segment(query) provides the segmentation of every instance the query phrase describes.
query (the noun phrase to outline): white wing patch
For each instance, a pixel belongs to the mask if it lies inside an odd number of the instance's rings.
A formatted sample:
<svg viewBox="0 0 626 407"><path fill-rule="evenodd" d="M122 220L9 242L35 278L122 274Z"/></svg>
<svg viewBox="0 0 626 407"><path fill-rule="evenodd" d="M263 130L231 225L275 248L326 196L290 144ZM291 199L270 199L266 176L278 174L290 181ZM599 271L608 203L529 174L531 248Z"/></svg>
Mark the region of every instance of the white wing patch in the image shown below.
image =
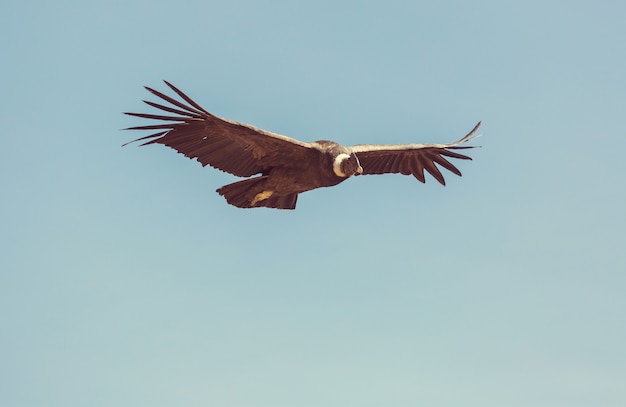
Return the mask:
<svg viewBox="0 0 626 407"><path fill-rule="evenodd" d="M463 138L453 143L445 144L364 144L352 146L350 147L351 151L355 153L375 151L389 151L412 150L416 150L430 148L435 148L442 149L456 147L480 136L475 134L482 123L479 121L471 131Z"/></svg>

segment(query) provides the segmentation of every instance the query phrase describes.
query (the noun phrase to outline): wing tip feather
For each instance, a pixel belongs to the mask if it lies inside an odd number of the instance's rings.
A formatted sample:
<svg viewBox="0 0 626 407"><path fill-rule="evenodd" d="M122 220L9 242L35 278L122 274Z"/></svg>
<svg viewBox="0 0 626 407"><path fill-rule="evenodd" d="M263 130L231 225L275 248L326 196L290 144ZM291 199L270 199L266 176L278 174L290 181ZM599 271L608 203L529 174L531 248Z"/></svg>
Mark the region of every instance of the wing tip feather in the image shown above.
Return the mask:
<svg viewBox="0 0 626 407"><path fill-rule="evenodd" d="M477 135L475 134L482 124L482 120L479 120L477 124L462 138L453 144L453 146L457 146L465 143L476 138L480 137L482 135ZM474 148L474 146L470 147L471 146L468 146L464 148Z"/></svg>

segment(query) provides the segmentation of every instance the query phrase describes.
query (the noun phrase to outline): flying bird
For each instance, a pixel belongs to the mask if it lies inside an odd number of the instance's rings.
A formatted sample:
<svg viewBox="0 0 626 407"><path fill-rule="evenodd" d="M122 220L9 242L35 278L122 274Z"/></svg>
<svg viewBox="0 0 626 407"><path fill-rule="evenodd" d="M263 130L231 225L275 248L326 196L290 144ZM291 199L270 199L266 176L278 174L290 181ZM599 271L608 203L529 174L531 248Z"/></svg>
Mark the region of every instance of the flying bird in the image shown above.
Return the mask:
<svg viewBox="0 0 626 407"><path fill-rule="evenodd" d="M222 171L247 179L220 187L216 192L225 197L228 203L240 208L265 207L283 209L295 209L298 194L318 188L334 186L353 176L374 174L393 173L412 175L425 184L425 170L444 186L445 182L439 166L461 177L461 172L444 157L466 160L472 159L453 150L474 148L463 144L475 137L480 122L463 138L451 144L367 144L344 146L332 141L324 140L304 142L279 134L263 130L250 125L218 117L210 113L169 82L163 81L180 99L175 98L148 87L145 88L168 105L147 101L143 102L169 115L124 112L128 115L166 122L127 128L127 130L149 130L155 133L129 142L146 141L140 145L161 144L169 147L191 159L196 159L204 166L209 165Z"/></svg>

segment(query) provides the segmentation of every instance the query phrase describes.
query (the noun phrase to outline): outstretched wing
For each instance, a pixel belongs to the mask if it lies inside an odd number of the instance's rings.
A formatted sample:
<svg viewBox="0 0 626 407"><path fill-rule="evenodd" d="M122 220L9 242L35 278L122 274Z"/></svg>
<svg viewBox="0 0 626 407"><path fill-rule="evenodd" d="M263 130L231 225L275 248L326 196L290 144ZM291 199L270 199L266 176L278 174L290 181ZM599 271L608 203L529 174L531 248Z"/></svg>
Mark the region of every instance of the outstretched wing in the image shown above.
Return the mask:
<svg viewBox="0 0 626 407"><path fill-rule="evenodd" d="M311 145L282 135L262 130L253 126L218 117L208 112L181 91L168 82L164 81L182 100L178 100L148 87L147 90L170 105L164 105L148 101L143 101L148 105L174 115L162 115L125 112L127 115L168 122L159 124L131 127L126 130L149 130L157 132L130 142L147 140L143 145L158 143L170 147L189 158L196 159L204 166L208 165L241 177L246 177L265 172L275 166L304 158Z"/></svg>
<svg viewBox="0 0 626 407"><path fill-rule="evenodd" d="M363 175L368 174L399 173L406 175L413 174L420 182L425 183L424 169L440 183L445 186L445 178L435 163L461 177L461 172L444 157L468 160L472 159L467 156L450 150L456 150L474 148L474 146L461 146L466 142L476 137L475 134L481 123L479 123L464 137L456 142L449 144L404 144L358 145L350 147L358 158L363 169Z"/></svg>

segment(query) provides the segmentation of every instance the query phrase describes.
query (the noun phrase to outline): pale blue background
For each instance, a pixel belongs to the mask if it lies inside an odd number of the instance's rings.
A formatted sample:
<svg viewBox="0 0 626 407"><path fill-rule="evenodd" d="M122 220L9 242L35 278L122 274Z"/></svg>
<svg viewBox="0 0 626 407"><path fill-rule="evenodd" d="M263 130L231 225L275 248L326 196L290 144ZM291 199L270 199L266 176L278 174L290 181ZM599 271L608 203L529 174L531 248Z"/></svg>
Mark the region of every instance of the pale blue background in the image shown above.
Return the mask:
<svg viewBox="0 0 626 407"><path fill-rule="evenodd" d="M0 407L146 406L297 407L396 406L559 407L626 405L626 162L626 3L622 1L319 1L62 1L5 1L0 8L1 80L0 219ZM464 177L448 176L448 187L396 175L355 178L337 187L302 194L296 212L231 208L214 190L237 179L159 147L119 147L138 135L118 130L145 122L121 115L121 111L143 111L144 84L164 91L163 78L173 82L213 113L305 140L328 138L347 144L374 142L451 142L462 136L480 119L485 121L473 161L458 163Z"/></svg>

